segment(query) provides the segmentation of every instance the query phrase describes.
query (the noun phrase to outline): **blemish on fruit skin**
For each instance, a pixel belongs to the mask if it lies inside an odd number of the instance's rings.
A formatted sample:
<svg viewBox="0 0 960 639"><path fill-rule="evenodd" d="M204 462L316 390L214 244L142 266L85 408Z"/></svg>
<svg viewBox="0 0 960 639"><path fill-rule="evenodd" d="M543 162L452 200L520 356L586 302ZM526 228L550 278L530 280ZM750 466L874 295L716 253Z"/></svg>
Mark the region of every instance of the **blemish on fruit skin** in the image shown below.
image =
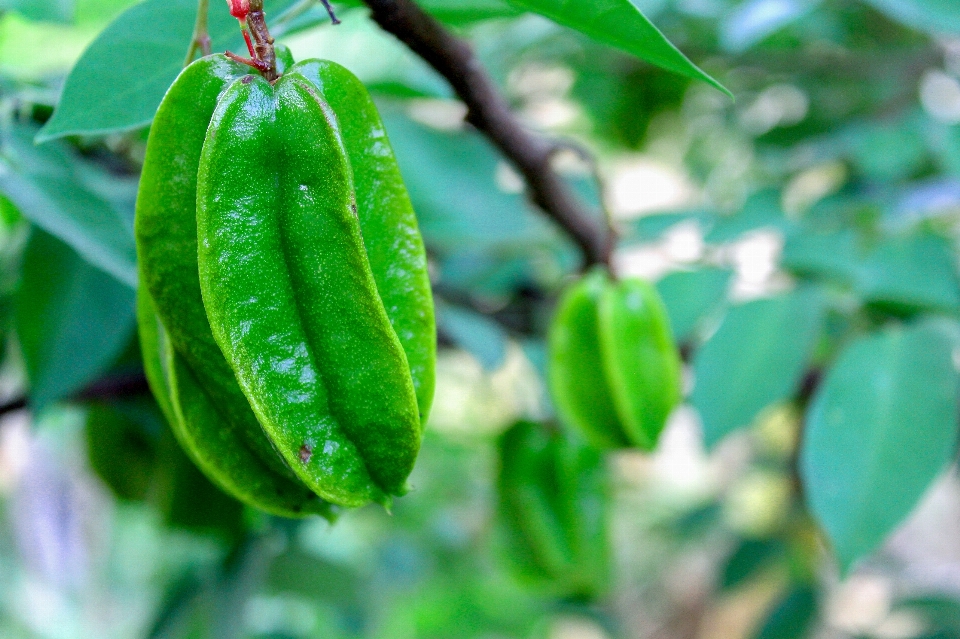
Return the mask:
<svg viewBox="0 0 960 639"><path fill-rule="evenodd" d="M302 464L307 464L311 458L313 453L313 448L309 443L304 443L299 450L298 455L300 460Z"/></svg>
<svg viewBox="0 0 960 639"><path fill-rule="evenodd" d="M246 85L249 84L253 81L254 77L253 75L247 75L242 78L241 79L241 83Z"/></svg>

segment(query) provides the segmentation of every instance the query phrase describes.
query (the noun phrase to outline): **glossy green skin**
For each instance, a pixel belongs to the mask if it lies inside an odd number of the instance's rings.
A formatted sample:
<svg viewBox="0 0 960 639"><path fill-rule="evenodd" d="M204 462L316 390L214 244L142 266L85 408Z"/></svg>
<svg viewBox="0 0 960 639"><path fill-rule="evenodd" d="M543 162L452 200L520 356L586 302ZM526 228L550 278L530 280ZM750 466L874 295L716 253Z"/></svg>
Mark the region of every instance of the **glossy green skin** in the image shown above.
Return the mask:
<svg viewBox="0 0 960 639"><path fill-rule="evenodd" d="M248 73L249 68L231 61L222 55L211 55L195 61L182 72L164 97L151 128L137 200L135 227L141 281L155 302L157 311L174 347L220 414L217 422L225 424L275 472L295 481L295 476L275 451L260 426L211 332L202 300L197 259L196 178L207 129L220 95L230 83Z"/></svg>
<svg viewBox="0 0 960 639"><path fill-rule="evenodd" d="M597 450L560 433L548 433L543 425L520 421L502 435L499 442L500 466L497 484L500 520L512 561L521 577L530 581L544 583L558 594L592 597L605 591L609 573L608 538L608 487L601 455Z"/></svg>
<svg viewBox="0 0 960 639"><path fill-rule="evenodd" d="M562 419L579 430L595 445L607 448L635 446L648 451L654 448L670 413L681 399L681 363L672 336L666 311L654 287L638 279L612 282L602 270L594 270L567 291L562 298L550 332L549 377L552 396Z"/></svg>
<svg viewBox="0 0 960 639"><path fill-rule="evenodd" d="M167 423L172 425L176 421L163 355L168 348L168 337L157 316L154 302L142 287L137 290L137 312L138 332L145 375L149 386Z"/></svg>
<svg viewBox="0 0 960 639"><path fill-rule="evenodd" d="M323 498L345 506L357 506L372 500L387 503L390 495L401 495L419 449L421 432L416 395L405 353L381 301L366 254L356 213L351 169L332 111L308 80L290 72L273 85L252 74L232 83L218 103L204 143L198 175L197 211L201 289L212 331L267 435L301 480Z"/></svg>
<svg viewBox="0 0 960 639"><path fill-rule="evenodd" d="M421 426L426 423L434 392L435 379L436 333L433 303L425 251L412 205L394 156L383 122L366 88L349 70L331 61L305 60L292 67L289 72L300 74L314 85L336 114L345 148L350 161L357 195L357 212L368 258L379 293L392 325L405 351L417 394Z"/></svg>
<svg viewBox="0 0 960 639"><path fill-rule="evenodd" d="M295 63L293 56L289 48L281 44L278 43L274 44L276 59L277 74L281 75L287 72ZM248 72L250 71L248 67Z"/></svg>
<svg viewBox="0 0 960 639"><path fill-rule="evenodd" d="M617 409L604 375L605 366L600 345L597 309L601 295L608 283L606 275L599 269L588 274L565 292L561 299L549 333L549 357L548 378L552 397L561 418L582 433L595 445L602 448L618 448L628 446L630 442L623 431Z"/></svg>
<svg viewBox="0 0 960 639"><path fill-rule="evenodd" d="M650 450L654 448L670 414L681 398L681 363L672 335L667 313L659 294L651 284L638 279L626 279L604 288L599 301L598 310L600 344L608 386L621 418L621 425L629 440L642 449Z"/></svg>
<svg viewBox="0 0 960 639"><path fill-rule="evenodd" d="M199 384L183 358L171 346L149 295L142 287L138 293L138 321L144 367L150 387L181 446L204 473L224 491L242 502L275 515L287 517L300 517L318 513L332 521L337 515L336 508L325 502L301 484L276 474L232 433L222 422L221 416Z"/></svg>

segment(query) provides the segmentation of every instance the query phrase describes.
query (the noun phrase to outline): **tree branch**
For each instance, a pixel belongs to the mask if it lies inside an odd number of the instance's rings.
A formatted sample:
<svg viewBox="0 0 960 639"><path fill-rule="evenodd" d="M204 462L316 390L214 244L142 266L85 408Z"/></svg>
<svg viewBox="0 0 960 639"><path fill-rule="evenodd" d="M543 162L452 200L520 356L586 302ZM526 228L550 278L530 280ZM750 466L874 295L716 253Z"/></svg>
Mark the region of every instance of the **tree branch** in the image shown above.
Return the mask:
<svg viewBox="0 0 960 639"><path fill-rule="evenodd" d="M141 373L121 375L104 378L95 382L85 389L75 395L73 399L80 401L116 399L126 397L133 397L143 395L150 391L145 376ZM0 416L29 407L29 401L27 397L20 397L0 404Z"/></svg>
<svg viewBox="0 0 960 639"><path fill-rule="evenodd" d="M560 147L533 134L523 127L514 116L492 80L483 69L467 43L451 33L412 0L363 0L371 11L371 17L381 28L397 37L445 78L468 109L467 121L488 137L525 179L530 199L570 235L582 251L586 265L609 264L615 236L606 224L588 214L584 206L552 168L552 156Z"/></svg>
<svg viewBox="0 0 960 639"><path fill-rule="evenodd" d="M250 11L247 17L247 24L253 39L253 44L256 55L256 60L263 64L262 70L266 79L271 82L277 80L276 63L276 58L274 46L274 40L271 36L267 27L265 15L263 9L263 0L249 0Z"/></svg>

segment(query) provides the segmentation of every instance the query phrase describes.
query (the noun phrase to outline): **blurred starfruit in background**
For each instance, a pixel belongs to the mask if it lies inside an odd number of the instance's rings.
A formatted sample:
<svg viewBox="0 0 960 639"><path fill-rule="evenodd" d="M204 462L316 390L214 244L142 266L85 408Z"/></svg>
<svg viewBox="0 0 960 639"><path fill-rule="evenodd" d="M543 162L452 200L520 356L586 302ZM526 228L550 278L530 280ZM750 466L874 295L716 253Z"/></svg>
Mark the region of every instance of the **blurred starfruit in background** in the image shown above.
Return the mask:
<svg viewBox="0 0 960 639"><path fill-rule="evenodd" d="M560 594L589 601L603 594L608 585L610 571L608 546L609 490L602 456L597 450L559 432L549 432L546 425L522 421L515 424L500 437L499 446L500 467L497 482L498 506L505 545L521 579L541 583Z"/></svg>
<svg viewBox="0 0 960 639"><path fill-rule="evenodd" d="M600 447L635 446L645 450L653 450L669 415L681 398L681 361L672 337L667 311L656 289L642 280L634 278L618 282L609 282L609 276L598 270L584 278L564 295L550 330L550 350L549 375L552 397L561 417Z"/></svg>

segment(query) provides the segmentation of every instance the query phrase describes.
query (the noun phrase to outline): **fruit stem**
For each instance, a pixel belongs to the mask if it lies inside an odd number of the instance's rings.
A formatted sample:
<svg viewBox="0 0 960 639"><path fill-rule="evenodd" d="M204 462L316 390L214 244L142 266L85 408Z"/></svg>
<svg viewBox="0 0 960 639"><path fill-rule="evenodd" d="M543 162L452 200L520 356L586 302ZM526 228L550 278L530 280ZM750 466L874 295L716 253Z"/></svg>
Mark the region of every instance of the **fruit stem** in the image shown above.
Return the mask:
<svg viewBox="0 0 960 639"><path fill-rule="evenodd" d="M563 150L571 152L587 165L598 194L599 204L603 217L603 221L605 225L608 242L615 244L619 235L616 219L607 203L605 184L598 162L594 154L586 147L577 142L570 140L561 140L553 142L552 153L555 155ZM604 263L613 280L618 281L614 268L612 257L609 253Z"/></svg>
<svg viewBox="0 0 960 639"><path fill-rule="evenodd" d="M270 82L275 81L278 77L276 70L276 56L274 46L274 39L270 36L263 9L263 0L249 0L249 12L246 19L253 41L255 57L262 65L261 70L265 78Z"/></svg>
<svg viewBox="0 0 960 639"><path fill-rule="evenodd" d="M276 70L276 58L273 39L268 30L263 9L263 0L227 0L231 15L239 21L250 58L244 58L230 52L224 54L236 61L250 66L260 71L269 82L274 82L278 77Z"/></svg>
<svg viewBox="0 0 960 639"><path fill-rule="evenodd" d="M263 62L255 58L246 58L228 51L225 52L225 56L237 62L251 67L265 74L268 70Z"/></svg>

